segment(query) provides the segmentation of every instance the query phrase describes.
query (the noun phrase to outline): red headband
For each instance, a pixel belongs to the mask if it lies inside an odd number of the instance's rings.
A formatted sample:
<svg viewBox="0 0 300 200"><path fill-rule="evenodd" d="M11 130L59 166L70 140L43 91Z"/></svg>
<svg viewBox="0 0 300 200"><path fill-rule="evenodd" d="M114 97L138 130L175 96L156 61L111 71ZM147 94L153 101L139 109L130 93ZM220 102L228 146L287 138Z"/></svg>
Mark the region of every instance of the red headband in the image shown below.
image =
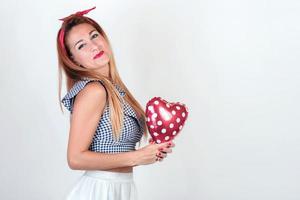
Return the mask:
<svg viewBox="0 0 300 200"><path fill-rule="evenodd" d="M80 11L77 12L66 17L59 19L60 20L64 22L71 18L71 17L78 16L82 16L88 13L92 10L96 8L95 5L94 7L86 10ZM62 48L65 50L64 41L65 30L62 28L61 27L59 34L59 42Z"/></svg>

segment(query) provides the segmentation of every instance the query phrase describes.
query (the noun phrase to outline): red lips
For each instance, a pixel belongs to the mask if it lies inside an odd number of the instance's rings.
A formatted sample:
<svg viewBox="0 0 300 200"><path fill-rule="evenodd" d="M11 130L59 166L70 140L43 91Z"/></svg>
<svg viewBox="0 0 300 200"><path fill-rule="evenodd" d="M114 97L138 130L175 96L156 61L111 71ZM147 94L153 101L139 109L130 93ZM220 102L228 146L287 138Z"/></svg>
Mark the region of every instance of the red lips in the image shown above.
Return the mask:
<svg viewBox="0 0 300 200"><path fill-rule="evenodd" d="M104 54L104 51L101 51L92 58L95 59L96 59L100 57Z"/></svg>

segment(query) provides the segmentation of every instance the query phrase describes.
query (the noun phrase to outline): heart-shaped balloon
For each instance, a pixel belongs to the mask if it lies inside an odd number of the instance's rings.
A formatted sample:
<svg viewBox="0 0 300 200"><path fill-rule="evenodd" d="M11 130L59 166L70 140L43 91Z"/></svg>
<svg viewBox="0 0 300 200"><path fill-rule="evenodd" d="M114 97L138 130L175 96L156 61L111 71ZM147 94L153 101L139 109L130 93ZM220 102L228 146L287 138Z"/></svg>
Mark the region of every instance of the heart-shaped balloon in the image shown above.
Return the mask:
<svg viewBox="0 0 300 200"><path fill-rule="evenodd" d="M156 143L161 143L169 141L174 139L182 129L184 125L188 115L187 107L183 104L178 102L174 103L170 103L160 97L154 97L147 103L146 108L146 116L147 118L146 123L151 136Z"/></svg>

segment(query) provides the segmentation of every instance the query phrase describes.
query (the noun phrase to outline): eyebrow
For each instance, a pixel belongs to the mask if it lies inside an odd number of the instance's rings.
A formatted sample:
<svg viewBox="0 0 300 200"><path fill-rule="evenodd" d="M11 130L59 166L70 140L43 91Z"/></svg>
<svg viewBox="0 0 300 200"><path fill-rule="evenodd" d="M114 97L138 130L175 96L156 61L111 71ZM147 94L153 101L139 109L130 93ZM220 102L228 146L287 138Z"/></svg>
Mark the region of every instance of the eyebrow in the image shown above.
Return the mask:
<svg viewBox="0 0 300 200"><path fill-rule="evenodd" d="M74 45L74 49L75 47L78 43L79 43L83 41L81 38L79 41L77 41ZM90 35L95 31L96 31L98 30L94 29L90 31L89 34Z"/></svg>

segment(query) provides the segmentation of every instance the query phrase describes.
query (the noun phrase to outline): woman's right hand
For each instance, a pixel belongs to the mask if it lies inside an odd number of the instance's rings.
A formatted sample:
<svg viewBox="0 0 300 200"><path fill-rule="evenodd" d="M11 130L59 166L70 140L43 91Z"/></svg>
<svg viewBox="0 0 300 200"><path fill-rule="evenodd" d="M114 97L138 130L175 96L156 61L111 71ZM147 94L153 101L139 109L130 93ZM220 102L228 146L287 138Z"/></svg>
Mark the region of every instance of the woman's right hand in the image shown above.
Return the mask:
<svg viewBox="0 0 300 200"><path fill-rule="evenodd" d="M162 161L167 155L167 153L171 153L172 151L172 149L175 145L172 141L159 144L155 144L154 142L150 140L150 144L149 144L142 148L137 150L136 152L137 158L137 165L146 165L151 164L157 161Z"/></svg>

